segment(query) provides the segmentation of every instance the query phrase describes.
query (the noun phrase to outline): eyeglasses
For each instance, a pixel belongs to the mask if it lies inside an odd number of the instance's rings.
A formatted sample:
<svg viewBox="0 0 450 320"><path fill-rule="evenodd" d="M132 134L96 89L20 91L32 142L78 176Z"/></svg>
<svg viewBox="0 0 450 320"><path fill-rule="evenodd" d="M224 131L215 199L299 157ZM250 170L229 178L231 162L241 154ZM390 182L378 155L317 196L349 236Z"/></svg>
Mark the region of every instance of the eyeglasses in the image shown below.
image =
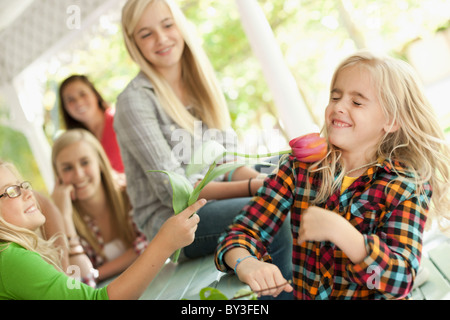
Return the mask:
<svg viewBox="0 0 450 320"><path fill-rule="evenodd" d="M20 184L21 185L16 185L10 186L5 189L5 193L1 194L0 193L0 198L7 196L10 198L15 198L19 197L22 194L21 189L28 190L32 190L31 182L25 181Z"/></svg>

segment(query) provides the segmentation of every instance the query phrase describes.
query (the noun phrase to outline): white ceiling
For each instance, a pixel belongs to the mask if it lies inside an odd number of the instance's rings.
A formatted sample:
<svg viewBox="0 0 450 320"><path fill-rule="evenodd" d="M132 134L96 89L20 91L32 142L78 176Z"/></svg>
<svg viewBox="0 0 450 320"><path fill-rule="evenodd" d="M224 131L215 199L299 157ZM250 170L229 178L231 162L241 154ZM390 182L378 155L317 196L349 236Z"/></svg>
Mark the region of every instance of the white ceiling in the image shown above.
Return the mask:
<svg viewBox="0 0 450 320"><path fill-rule="evenodd" d="M5 28L17 18L34 0L0 0L0 32Z"/></svg>
<svg viewBox="0 0 450 320"><path fill-rule="evenodd" d="M89 27L96 23L101 15L110 10L120 11L122 0L0 0L0 86L11 81L25 69L39 59L45 58L63 48L82 36ZM78 12L79 18L77 25L69 23L72 13L68 12L68 8L75 5L83 10Z"/></svg>

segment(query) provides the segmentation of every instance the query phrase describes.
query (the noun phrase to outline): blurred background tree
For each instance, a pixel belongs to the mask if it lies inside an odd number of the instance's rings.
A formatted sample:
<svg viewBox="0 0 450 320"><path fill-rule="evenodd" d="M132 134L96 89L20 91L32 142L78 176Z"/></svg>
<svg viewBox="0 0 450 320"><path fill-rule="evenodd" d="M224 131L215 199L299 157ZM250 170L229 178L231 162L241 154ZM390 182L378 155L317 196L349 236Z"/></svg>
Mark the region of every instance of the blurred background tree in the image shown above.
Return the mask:
<svg viewBox="0 0 450 320"><path fill-rule="evenodd" d="M323 112L328 100L328 88L332 72L341 59L358 49L367 47L385 52L406 59L405 45L418 38L428 36L447 23L450 17L448 1L442 0L359 1L341 0L287 0L281 1L259 0L282 50L286 61L296 80L307 106L319 126L323 122ZM178 0L180 6L199 34L216 71L228 102L235 130L242 138L249 130L280 129L276 108L258 62L254 56L241 25L239 14L233 1L201 0ZM45 106L51 114L48 133L50 139L58 128L57 99L58 84L71 73L86 73L110 103L114 104L117 96L138 71L134 63L130 60L123 44L120 23L120 11L102 17L100 22L75 49L71 49L56 56L49 64L47 99Z"/></svg>
<svg viewBox="0 0 450 320"><path fill-rule="evenodd" d="M346 56L358 49L366 47L408 60L408 52L410 45L421 39L433 37L437 30L448 30L450 18L450 4L448 0L380 0L374 1L336 0L258 0L270 24L288 65L295 78L306 105L317 125L321 126L325 107L328 101L328 88L334 68ZM251 151L278 151L286 144L278 118L278 114L258 61L254 56L242 27L239 15L234 1L202 0L177 0L183 11L194 26L203 41L203 45L215 69L229 106L234 128L242 140L255 146ZM47 75L46 92L43 104L47 115L45 128L50 144L60 128L58 109L58 87L62 80L74 73L88 75L109 103L114 106L117 96L138 72L136 65L129 58L123 43L120 24L121 10L113 10L102 17L99 24L86 32L82 39L52 57L47 63ZM450 134L450 112L446 100L435 100L443 128ZM281 134L275 138L271 130L278 130ZM446 85L450 86L450 74L447 75Z"/></svg>

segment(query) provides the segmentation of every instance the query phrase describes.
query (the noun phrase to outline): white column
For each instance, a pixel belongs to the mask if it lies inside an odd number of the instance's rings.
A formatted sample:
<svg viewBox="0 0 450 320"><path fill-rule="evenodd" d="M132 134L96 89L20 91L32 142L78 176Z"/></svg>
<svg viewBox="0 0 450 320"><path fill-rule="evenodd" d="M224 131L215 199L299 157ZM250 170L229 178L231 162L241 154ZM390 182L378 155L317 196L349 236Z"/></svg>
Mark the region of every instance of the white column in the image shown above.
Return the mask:
<svg viewBox="0 0 450 320"><path fill-rule="evenodd" d="M51 149L43 130L43 125L42 86L37 82L24 77L15 79L12 84L5 85L2 89L3 95L10 107L10 122L6 124L13 129L22 132L28 140L29 145L39 169L42 177L46 185L49 192L53 191L54 179L51 164Z"/></svg>
<svg viewBox="0 0 450 320"><path fill-rule="evenodd" d="M319 132L319 128L314 122L305 105L297 86L295 79L285 63L283 55L275 38L271 28L261 8L258 4L256 0L235 0L241 16L241 22L251 45L253 52L259 60L261 64L265 78L273 95L275 104L278 110L281 122L290 140L291 139L308 133Z"/></svg>

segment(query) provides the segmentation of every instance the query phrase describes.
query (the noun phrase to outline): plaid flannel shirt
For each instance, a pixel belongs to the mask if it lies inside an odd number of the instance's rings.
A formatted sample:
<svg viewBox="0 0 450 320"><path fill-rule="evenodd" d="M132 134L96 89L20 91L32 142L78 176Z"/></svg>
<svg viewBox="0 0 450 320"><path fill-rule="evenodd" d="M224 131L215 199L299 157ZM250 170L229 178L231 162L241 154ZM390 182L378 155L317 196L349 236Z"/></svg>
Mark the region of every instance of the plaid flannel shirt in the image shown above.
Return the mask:
<svg viewBox="0 0 450 320"><path fill-rule="evenodd" d="M265 180L264 185L227 230L220 238L215 258L216 267L223 272L233 270L224 263L224 254L233 247L244 247L255 255L259 260L272 261L266 250L290 211L293 240L293 276L294 294L297 299L388 299L409 297L415 275L419 267L422 247L422 238L428 209L424 198L415 196L416 185L410 181L400 178L388 160L375 167L370 168L342 193L338 190L325 202L318 206L342 215L358 230L363 234L368 255L361 263L353 264L344 253L335 244L325 241L320 242L308 241L301 244L297 243L298 234L302 213L309 206L308 195L313 199L320 182L318 178L311 179L311 190L309 194L305 194L308 164L299 162L291 156L280 162L279 169ZM405 175L411 176L400 163L394 162L395 169ZM426 197L431 199L431 186L425 183Z"/></svg>

